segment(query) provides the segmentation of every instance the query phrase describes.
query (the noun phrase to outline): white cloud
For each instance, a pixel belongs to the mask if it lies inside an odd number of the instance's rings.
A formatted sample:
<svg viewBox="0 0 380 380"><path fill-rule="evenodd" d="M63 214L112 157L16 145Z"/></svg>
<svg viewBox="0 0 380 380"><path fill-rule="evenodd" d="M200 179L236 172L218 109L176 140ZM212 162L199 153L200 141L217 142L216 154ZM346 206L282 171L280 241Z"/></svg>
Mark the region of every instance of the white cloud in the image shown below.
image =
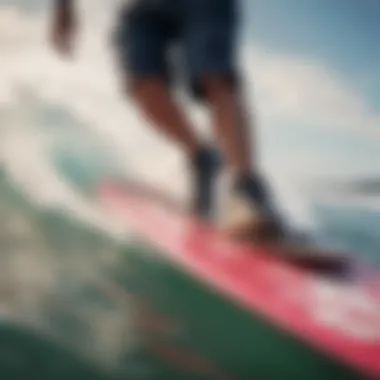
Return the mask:
<svg viewBox="0 0 380 380"><path fill-rule="evenodd" d="M351 84L340 78L338 73L332 73L325 67L321 63L279 55L264 52L258 48L253 51L247 51L244 57L247 70L255 81L254 86L261 109L270 118L295 120L306 125L317 125L321 128L330 129L336 127L350 133L358 133L361 137L376 136L380 138L378 127L380 123L380 114L373 114L368 105L363 94Z"/></svg>
<svg viewBox="0 0 380 380"><path fill-rule="evenodd" d="M138 171L143 171L154 180L165 184L168 188L172 187L172 178L182 178L177 186L184 191L187 181L181 176L183 164L177 151L160 140L139 117L131 105L120 96L120 89L111 52L107 42L112 26L112 19L118 1L103 1L87 0L80 3L84 17L84 26L75 62L62 62L51 52L47 44L48 18L43 14L39 17L32 17L10 8L0 11L1 26L0 53L2 60L0 102L12 102L14 83L25 82L37 89L42 98L62 104L80 115L113 146L123 160L128 161L128 167L136 166ZM247 49L243 55L245 67L253 83L254 93L251 97L257 100L260 117L268 128L279 128L285 122L301 124L304 128L317 127L326 131L326 138L332 128L357 135L361 139L379 138L380 115L373 114L367 105L364 96L336 74L332 75L321 63L266 52L256 47L252 50ZM289 184L299 175L305 175L304 162L295 155L269 161L269 171L274 172L278 182L287 182L283 186L285 197L298 198ZM199 110L192 109L199 125L205 125L205 116L199 116ZM294 198L292 206L298 202Z"/></svg>

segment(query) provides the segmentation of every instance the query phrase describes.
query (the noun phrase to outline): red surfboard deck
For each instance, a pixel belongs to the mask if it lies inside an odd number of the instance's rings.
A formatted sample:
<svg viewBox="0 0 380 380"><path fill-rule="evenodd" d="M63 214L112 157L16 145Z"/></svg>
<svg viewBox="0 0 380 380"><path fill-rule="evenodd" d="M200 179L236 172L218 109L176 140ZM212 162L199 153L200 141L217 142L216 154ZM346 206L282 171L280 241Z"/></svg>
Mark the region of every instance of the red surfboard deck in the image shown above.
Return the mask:
<svg viewBox="0 0 380 380"><path fill-rule="evenodd" d="M138 234L159 248L165 258L193 276L200 282L222 294L252 313L259 313L276 325L299 339L367 375L380 379L380 297L379 286L366 287L364 283L332 281L301 270L267 253L265 249L245 243L234 242L211 227L202 224L189 216L172 200L153 190L148 192L142 187L126 187L109 181L100 190L100 200L105 207L114 213Z"/></svg>

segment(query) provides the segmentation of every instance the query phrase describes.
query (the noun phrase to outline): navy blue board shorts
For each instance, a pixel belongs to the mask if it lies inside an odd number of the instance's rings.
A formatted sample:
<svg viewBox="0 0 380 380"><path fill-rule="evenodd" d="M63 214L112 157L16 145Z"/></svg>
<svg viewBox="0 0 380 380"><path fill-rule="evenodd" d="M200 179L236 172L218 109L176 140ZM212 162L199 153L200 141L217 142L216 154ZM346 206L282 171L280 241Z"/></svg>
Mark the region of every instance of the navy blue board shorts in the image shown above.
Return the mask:
<svg viewBox="0 0 380 380"><path fill-rule="evenodd" d="M115 41L119 63L126 77L131 80L140 78L161 77L166 79L170 84L179 81L188 86L194 96L202 96L202 81L205 77L216 76L221 76L231 80L236 80L237 54L236 50L238 0L136 0L134 4L122 10L115 32Z"/></svg>

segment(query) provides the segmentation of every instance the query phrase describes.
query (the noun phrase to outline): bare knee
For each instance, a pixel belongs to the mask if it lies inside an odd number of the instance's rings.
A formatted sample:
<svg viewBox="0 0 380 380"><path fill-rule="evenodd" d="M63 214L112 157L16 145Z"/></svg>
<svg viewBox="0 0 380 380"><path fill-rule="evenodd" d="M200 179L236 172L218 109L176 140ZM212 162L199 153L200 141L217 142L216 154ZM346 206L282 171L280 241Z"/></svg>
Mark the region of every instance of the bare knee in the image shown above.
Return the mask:
<svg viewBox="0 0 380 380"><path fill-rule="evenodd" d="M217 75L219 76L208 76L203 79L201 84L204 90L206 98L211 98L213 99L221 97L232 96L236 95L238 91L238 85L236 80L232 77Z"/></svg>
<svg viewBox="0 0 380 380"><path fill-rule="evenodd" d="M166 82L160 77L152 76L153 77L136 78L132 79L127 85L127 91L128 95L132 97L135 101L139 102L139 103L143 101L144 103L157 100L157 96L158 97L162 96L162 94L167 93L168 89Z"/></svg>

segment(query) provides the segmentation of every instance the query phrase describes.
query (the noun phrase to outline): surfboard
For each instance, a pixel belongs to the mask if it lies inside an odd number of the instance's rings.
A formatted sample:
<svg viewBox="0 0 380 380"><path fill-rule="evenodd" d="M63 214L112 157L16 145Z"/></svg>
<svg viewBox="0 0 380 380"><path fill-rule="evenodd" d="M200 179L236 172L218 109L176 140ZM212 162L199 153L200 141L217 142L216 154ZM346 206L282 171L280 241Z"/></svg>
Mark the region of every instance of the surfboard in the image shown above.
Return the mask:
<svg viewBox="0 0 380 380"><path fill-rule="evenodd" d="M141 316L140 321L154 319L160 323L147 323L141 328L149 353L178 368L178 374L187 378L230 379L256 378L277 379L286 375L293 379L303 379L307 376L313 379L380 378L380 286L367 286L365 282L327 278L312 269L285 259L286 255L270 253L268 247L232 239L214 227L201 222L184 210L182 205L161 192L143 185L107 181L99 190L99 199L105 211L114 214L137 237L128 257L133 273ZM277 250L283 249L278 246L270 249Z"/></svg>

